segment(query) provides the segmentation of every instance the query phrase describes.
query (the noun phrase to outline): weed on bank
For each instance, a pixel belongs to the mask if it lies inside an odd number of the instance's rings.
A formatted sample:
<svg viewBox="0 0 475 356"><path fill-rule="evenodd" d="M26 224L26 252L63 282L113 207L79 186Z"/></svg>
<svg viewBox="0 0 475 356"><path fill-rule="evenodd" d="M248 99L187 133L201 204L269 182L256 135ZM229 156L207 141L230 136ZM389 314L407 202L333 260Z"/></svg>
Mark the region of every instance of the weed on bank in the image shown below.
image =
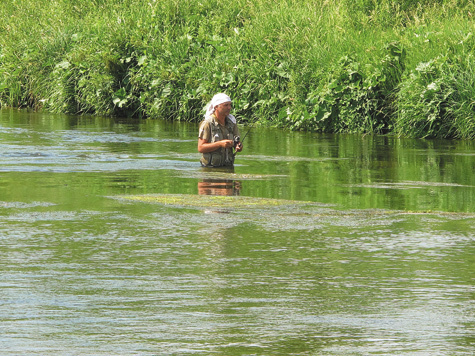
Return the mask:
<svg viewBox="0 0 475 356"><path fill-rule="evenodd" d="M323 132L394 133L402 136L462 138L474 138L472 91L475 86L472 70L474 41L473 2L463 0L428 0L416 2L407 0L278 1L216 0L113 0L8 0L0 8L0 101L2 105L32 108L64 113L140 117L193 121L201 120L205 104L217 92L226 91L234 100L235 113L243 123L256 121L285 128Z"/></svg>

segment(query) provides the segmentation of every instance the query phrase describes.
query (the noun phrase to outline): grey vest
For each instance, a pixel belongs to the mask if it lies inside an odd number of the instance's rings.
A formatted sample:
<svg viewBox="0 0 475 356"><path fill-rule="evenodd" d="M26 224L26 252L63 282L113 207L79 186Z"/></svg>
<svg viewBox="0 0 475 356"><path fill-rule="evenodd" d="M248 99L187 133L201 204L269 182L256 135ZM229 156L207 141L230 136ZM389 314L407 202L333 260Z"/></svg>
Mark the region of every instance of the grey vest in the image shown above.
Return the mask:
<svg viewBox="0 0 475 356"><path fill-rule="evenodd" d="M202 165L207 166L219 167L222 166L232 166L234 163L234 156L232 148L220 148L212 152L207 153L203 153L201 160ZM209 122L209 126L211 129L211 136L210 143L216 142L224 139L228 139L233 140L234 124L229 118L226 117L225 126L227 133L226 137L224 137L223 133L218 123L214 121L212 117L209 117L204 121Z"/></svg>

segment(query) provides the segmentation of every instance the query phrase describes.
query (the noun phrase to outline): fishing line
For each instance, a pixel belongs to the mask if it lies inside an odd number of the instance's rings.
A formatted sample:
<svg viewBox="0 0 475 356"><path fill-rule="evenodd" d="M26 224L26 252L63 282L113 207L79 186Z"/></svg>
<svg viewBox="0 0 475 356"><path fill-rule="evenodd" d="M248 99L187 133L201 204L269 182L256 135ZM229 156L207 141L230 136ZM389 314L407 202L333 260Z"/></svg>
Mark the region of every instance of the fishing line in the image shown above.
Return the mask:
<svg viewBox="0 0 475 356"><path fill-rule="evenodd" d="M254 121L251 125L248 130L243 137L242 140L240 140L238 141L242 144L246 137L252 129L253 128L255 124L258 120ZM233 154L234 157L237 153L237 152L236 150Z"/></svg>

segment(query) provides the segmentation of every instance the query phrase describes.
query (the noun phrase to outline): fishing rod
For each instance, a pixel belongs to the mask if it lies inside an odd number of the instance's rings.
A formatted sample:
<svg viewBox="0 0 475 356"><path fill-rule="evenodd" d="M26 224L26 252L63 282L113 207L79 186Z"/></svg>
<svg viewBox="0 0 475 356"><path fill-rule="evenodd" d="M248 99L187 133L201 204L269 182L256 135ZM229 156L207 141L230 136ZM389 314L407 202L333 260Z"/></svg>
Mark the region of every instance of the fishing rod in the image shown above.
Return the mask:
<svg viewBox="0 0 475 356"><path fill-rule="evenodd" d="M257 121L256 119L251 125L248 130L243 137L242 140L241 140L239 136L234 136L234 148L240 143L242 144L245 139L254 126ZM234 157L237 153L237 152L236 150L233 155Z"/></svg>
<svg viewBox="0 0 475 356"><path fill-rule="evenodd" d="M246 133L241 141L241 143L243 142L247 135L252 129L257 121L257 120L253 122Z"/></svg>

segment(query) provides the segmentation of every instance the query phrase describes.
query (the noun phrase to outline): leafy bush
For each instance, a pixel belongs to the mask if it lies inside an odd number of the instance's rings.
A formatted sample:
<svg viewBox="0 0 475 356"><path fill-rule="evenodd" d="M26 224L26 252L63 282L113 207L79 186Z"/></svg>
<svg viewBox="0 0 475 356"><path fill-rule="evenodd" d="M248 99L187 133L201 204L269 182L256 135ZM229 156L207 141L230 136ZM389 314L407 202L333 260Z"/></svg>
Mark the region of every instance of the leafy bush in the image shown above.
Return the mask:
<svg viewBox="0 0 475 356"><path fill-rule="evenodd" d="M365 133L370 132L379 133L386 132L391 126L390 119L392 111L392 98L391 94L399 82L404 69L405 51L397 42L386 45L386 53L379 62L377 66L370 66L364 71L359 63L350 57L346 56L341 59L332 71L328 80L324 85L310 93L306 101L307 106L302 113L298 111L296 115L289 111L287 118L290 128L327 132L334 132Z"/></svg>
<svg viewBox="0 0 475 356"><path fill-rule="evenodd" d="M241 121L259 121L294 129L333 132L391 132L400 118L404 121L417 120L402 114L449 115L454 123L450 136L470 137L471 94L473 40L468 38L473 30L470 17L475 11L473 2L462 0L428 0L421 2L405 0L318 1L226 0L84 0L76 3L66 0L11 0L0 6L0 104L78 114L84 113L194 121L201 120L204 106L215 93L225 91L233 98L235 113ZM412 110L403 97L404 91L417 97L417 86L423 87L423 75L415 69L422 58L433 58L445 52L452 62L453 78L449 104L442 104L443 98L428 101L438 108ZM416 135L425 135L423 127L432 128L430 136L443 134L444 130L421 124ZM406 84L398 85L405 71L416 73L417 80L405 73ZM398 134L415 134L404 128L402 121L398 127ZM458 50L462 41L465 51ZM445 89L446 81L439 85Z"/></svg>
<svg viewBox="0 0 475 356"><path fill-rule="evenodd" d="M402 81L398 96L398 109L395 130L399 135L415 137L471 138L475 137L475 86L475 74L473 70L475 59L472 55L461 57L443 55L426 62L421 63Z"/></svg>

